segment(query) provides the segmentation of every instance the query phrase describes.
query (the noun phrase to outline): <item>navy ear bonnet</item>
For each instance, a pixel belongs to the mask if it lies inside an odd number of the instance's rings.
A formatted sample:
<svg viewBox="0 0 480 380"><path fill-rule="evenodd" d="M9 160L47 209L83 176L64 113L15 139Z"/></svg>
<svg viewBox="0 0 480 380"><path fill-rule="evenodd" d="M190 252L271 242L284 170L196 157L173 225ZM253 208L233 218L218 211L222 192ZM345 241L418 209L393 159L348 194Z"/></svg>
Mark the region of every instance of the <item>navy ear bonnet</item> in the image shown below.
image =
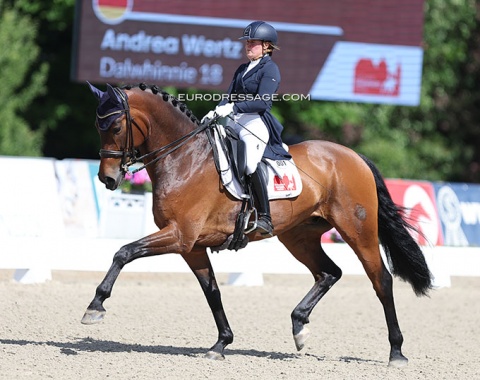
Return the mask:
<svg viewBox="0 0 480 380"><path fill-rule="evenodd" d="M105 92L101 91L87 81L91 91L99 102L96 113L97 119L98 128L102 131L107 131L114 121L122 115L126 110L122 101L122 100L115 90L111 85L107 84L107 91ZM125 93L125 101L128 97Z"/></svg>

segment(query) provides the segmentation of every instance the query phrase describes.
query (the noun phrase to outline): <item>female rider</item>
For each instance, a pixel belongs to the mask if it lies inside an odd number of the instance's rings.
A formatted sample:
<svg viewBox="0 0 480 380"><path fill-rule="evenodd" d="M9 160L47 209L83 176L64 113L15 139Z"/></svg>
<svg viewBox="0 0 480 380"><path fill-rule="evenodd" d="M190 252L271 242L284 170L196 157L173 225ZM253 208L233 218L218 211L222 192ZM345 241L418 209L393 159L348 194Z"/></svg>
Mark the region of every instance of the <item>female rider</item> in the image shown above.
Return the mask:
<svg viewBox="0 0 480 380"><path fill-rule="evenodd" d="M267 188L267 175L257 168L263 156L277 161L292 158L282 145L281 134L283 127L280 123L270 112L274 98L279 86L281 77L278 67L271 58L273 51L278 49L277 45L278 38L276 30L269 24L263 21L254 21L244 29L241 40L245 40L245 49L249 62L239 66L234 75L228 90L228 99L222 100L216 108L208 113L203 119L211 119L215 116L224 117L234 113L228 123L238 134L241 140L245 142L247 161L246 173L253 187L254 202L258 212L257 231L264 235L273 235L273 230Z"/></svg>

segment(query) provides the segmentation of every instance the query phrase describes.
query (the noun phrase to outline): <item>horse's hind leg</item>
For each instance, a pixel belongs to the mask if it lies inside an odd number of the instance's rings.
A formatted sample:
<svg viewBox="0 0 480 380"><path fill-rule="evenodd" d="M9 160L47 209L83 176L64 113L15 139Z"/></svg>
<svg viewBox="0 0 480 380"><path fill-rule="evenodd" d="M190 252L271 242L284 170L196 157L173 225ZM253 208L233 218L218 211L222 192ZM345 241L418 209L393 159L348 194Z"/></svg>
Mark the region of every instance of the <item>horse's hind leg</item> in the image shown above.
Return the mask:
<svg viewBox="0 0 480 380"><path fill-rule="evenodd" d="M321 234L316 227L307 225L301 225L277 237L283 243L296 259L303 263L311 272L315 280L313 287L296 307L291 314L292 324L292 330L297 350L301 350L304 346L305 342L309 335L309 330L305 326L309 321L309 317L313 309L320 300L337 281L341 278L342 274L341 270L326 254L320 244L320 238Z"/></svg>
<svg viewBox="0 0 480 380"><path fill-rule="evenodd" d="M372 218L365 218L361 222L357 220L357 225L350 220L342 220L342 218L337 218L337 230L341 231L342 235L345 240L354 251L361 262L383 307L387 325L391 350L390 349L389 366L402 367L408 363L408 359L403 355L401 349L403 342L403 337L399 327L394 303L393 292L393 282L392 277L385 266L381 257L377 232L378 228L376 219ZM369 210L365 215L376 215L376 212Z"/></svg>
<svg viewBox="0 0 480 380"><path fill-rule="evenodd" d="M402 353L403 336L400 329L396 313L393 294L393 278L385 266L381 257L378 245L368 250L364 249L355 250L372 284L377 296L382 304L386 320L388 331L388 336L391 349L389 359L389 366L400 367L407 365L408 359Z"/></svg>

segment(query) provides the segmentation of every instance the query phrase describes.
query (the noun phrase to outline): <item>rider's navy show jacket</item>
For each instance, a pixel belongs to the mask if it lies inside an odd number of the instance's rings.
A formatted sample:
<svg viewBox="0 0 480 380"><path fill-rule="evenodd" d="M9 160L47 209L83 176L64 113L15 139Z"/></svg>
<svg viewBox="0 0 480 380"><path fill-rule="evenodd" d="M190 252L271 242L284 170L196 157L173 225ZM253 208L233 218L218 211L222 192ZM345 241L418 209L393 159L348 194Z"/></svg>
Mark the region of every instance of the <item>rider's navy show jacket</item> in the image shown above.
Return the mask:
<svg viewBox="0 0 480 380"><path fill-rule="evenodd" d="M265 55L257 65L244 75L249 63L242 64L236 71L228 90L229 100L225 99L219 104L222 105L230 101L234 103L234 113L258 113L267 127L269 131L270 138L264 153L264 157L275 160L287 159L291 157L289 153L283 148L282 144L281 135L283 128L281 124L270 112L275 95L279 87L281 78L279 68L273 61L269 55Z"/></svg>

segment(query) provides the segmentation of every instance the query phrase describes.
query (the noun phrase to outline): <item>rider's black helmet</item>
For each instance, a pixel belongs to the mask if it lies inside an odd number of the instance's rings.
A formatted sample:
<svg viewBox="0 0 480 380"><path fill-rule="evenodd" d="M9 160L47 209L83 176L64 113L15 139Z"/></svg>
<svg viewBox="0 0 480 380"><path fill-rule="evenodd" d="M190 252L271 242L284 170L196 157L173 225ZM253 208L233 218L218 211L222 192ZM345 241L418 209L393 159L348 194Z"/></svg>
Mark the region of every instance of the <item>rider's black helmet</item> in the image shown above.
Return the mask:
<svg viewBox="0 0 480 380"><path fill-rule="evenodd" d="M243 36L238 39L242 40L246 40L250 39L255 40L269 41L274 45L276 45L278 40L278 36L276 31L274 27L267 23L263 21L255 21L250 24L244 29Z"/></svg>

